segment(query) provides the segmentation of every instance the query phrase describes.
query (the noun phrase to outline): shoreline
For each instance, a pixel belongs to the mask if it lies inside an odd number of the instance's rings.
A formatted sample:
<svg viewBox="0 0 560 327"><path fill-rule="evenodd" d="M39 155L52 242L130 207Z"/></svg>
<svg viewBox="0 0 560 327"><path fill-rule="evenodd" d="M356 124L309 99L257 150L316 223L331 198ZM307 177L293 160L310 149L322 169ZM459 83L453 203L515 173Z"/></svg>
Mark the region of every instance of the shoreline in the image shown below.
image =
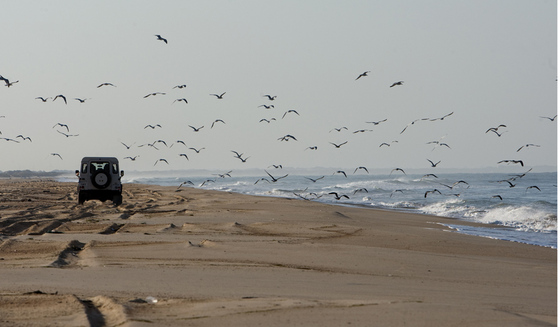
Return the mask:
<svg viewBox="0 0 560 327"><path fill-rule="evenodd" d="M47 319L65 327L85 324L101 317L107 325L146 326L155 324L207 326L218 325L242 326L260 324L275 326L299 324L321 326L370 325L373 320L380 325L456 325L517 326L555 324L557 317L557 253L555 249L454 233L437 224L452 222L470 226L482 225L443 217L326 204L310 201L188 188L127 183L121 207L90 200L81 206L77 204L74 183L23 180L18 182L1 181L0 242L0 324L42 326Z"/></svg>
<svg viewBox="0 0 560 327"><path fill-rule="evenodd" d="M328 204L329 205L354 207L359 208L393 212L400 212L406 214L429 216L433 216L466 223L462 225L491 230L503 230L518 233L527 233L516 230L513 226L500 225L480 222L473 222L461 217L438 216L422 212L413 212L418 208L385 208L380 206L376 206L354 203L329 203L302 198L298 198L302 200ZM508 238L504 237L500 237L495 235L489 236L474 234L471 231L467 232L463 232L453 227L454 223L441 224L453 232L468 235L518 243L544 247L546 248L557 249L557 246L531 243L528 241L522 241L512 237ZM261 197L268 197L290 199L299 199L273 195L258 195L232 191L210 190L211 191L215 191ZM166 185L154 184L148 184L133 182L127 182L122 185L134 184L137 185L151 185L167 187ZM52 181L64 183L73 183L75 182L61 181L54 178ZM535 232L531 232L537 234L551 234L553 233ZM37 180L41 181L42 179L39 178L30 180ZM487 234L484 230L483 234ZM50 182L50 179L45 180ZM197 189L206 190L199 188Z"/></svg>
<svg viewBox="0 0 560 327"><path fill-rule="evenodd" d="M519 227L495 223L477 221L473 221L472 217L462 216L439 215L423 211L418 207L393 207L388 205L355 203L340 201L329 202L311 198L310 200L300 194L292 193L295 197L282 195L266 194L254 194L249 192L221 190L216 191L231 192L239 194L258 196L283 198L292 199L298 199L338 206L346 206L377 210L383 210L393 212L400 212L408 214L414 214L426 216L435 216L449 219L455 221L478 224L477 226L480 233L476 234L476 228L465 231L448 226L454 232L481 237L490 238L539 246L557 249L557 242L556 240L557 230L545 230L541 231L529 230L520 230ZM474 212L475 214L488 213L488 210ZM166 184L154 184L147 184L149 185L167 186ZM501 230L505 232L497 235L495 232ZM141 182L130 182L135 183L143 184ZM532 235L528 239L527 235ZM454 225L452 223L447 225Z"/></svg>

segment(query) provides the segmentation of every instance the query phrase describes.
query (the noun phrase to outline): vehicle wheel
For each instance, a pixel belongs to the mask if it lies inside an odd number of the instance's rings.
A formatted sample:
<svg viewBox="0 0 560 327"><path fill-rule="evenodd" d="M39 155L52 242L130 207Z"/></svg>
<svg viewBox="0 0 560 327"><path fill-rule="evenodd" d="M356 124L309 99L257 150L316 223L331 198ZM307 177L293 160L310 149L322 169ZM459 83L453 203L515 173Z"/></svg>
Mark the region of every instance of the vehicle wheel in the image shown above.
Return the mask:
<svg viewBox="0 0 560 327"><path fill-rule="evenodd" d="M92 176L92 181L93 185L97 188L105 188L109 185L111 181L111 176L106 173L102 171L95 173Z"/></svg>
<svg viewBox="0 0 560 327"><path fill-rule="evenodd" d="M113 197L113 203L117 206L121 205L122 203L122 194L115 194Z"/></svg>
<svg viewBox="0 0 560 327"><path fill-rule="evenodd" d="M82 205L86 200L86 195L81 192L79 192L78 197L78 203Z"/></svg>

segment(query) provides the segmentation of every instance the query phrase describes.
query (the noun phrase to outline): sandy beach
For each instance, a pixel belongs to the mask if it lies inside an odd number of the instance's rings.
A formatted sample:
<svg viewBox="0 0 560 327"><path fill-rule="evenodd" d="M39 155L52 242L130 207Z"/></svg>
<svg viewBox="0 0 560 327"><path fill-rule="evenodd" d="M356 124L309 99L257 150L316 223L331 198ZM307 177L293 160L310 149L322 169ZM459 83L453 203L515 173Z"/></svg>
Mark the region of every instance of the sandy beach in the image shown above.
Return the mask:
<svg viewBox="0 0 560 327"><path fill-rule="evenodd" d="M124 184L123 203L119 208L109 202L87 201L83 206L77 203L76 184L24 179L0 181L0 326L402 326L553 326L557 324L557 251L553 249L453 233L442 223L468 224L464 222L439 217L325 204L301 200L254 196L197 189L134 184Z"/></svg>

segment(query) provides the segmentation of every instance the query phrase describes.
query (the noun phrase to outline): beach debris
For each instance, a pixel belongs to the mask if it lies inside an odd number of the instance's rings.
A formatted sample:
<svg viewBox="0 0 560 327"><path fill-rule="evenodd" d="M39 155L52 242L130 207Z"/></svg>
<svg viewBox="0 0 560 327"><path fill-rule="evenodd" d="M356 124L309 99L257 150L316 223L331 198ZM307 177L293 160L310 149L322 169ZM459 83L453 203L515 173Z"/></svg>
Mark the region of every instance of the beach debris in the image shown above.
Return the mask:
<svg viewBox="0 0 560 327"><path fill-rule="evenodd" d="M197 247L202 247L202 243L204 242L198 243L200 244L195 244L190 241L188 241L188 243L190 246Z"/></svg>

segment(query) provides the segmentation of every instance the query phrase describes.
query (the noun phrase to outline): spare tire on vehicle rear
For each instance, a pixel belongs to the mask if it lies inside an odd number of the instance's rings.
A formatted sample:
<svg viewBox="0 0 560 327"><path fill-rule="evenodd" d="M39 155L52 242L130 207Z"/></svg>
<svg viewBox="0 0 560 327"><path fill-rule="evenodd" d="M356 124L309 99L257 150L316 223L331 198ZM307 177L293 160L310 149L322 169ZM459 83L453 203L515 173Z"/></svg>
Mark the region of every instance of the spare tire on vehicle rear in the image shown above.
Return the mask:
<svg viewBox="0 0 560 327"><path fill-rule="evenodd" d="M111 176L105 172L103 171L98 171L93 174L91 178L92 183L96 188L100 188L101 189L105 188L110 185L111 180Z"/></svg>

